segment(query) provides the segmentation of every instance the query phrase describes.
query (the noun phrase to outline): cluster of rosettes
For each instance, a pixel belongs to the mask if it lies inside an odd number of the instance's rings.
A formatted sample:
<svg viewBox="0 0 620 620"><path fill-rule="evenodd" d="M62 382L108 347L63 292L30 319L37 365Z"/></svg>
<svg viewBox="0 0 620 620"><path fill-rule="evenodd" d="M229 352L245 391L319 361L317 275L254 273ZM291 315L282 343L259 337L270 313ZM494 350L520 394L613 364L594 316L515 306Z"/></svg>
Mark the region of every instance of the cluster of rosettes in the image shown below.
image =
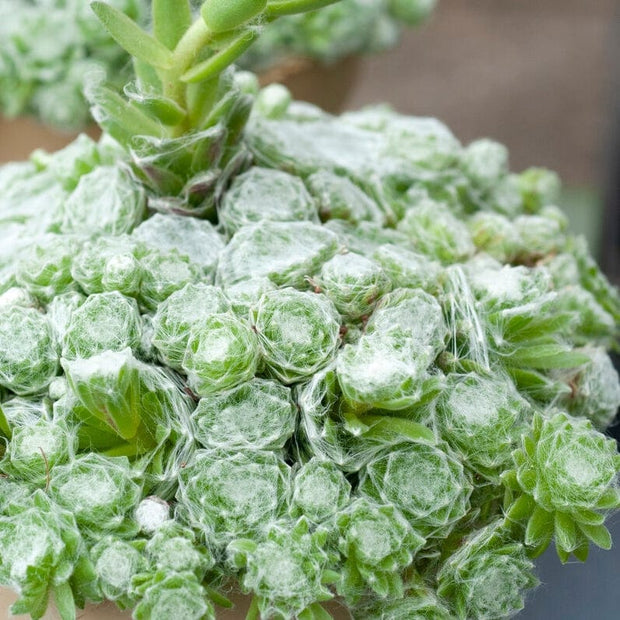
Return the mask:
<svg viewBox="0 0 620 620"><path fill-rule="evenodd" d="M213 618L233 578L253 599L250 617L311 620L329 617L322 603L339 595L359 618L500 618L523 606L523 590L534 585L531 559L554 541L561 559L585 558L589 542L609 547L604 515L618 506L616 445L601 434L620 404L620 386L606 349L616 341L620 299L591 260L582 240L571 237L556 206L557 178L545 170L508 173L504 147L484 139L464 148L438 121L402 117L380 107L335 118L271 91L260 98L239 148L252 153L255 164L234 177L206 208L178 214L178 201L153 200L155 186L142 187L145 161L127 161L108 137L98 145L83 137L63 151L0 168L0 581L22 593L15 610L41 617L51 591L60 610L107 598L139 618ZM167 157L181 142L161 143Z"/></svg>
<svg viewBox="0 0 620 620"><path fill-rule="evenodd" d="M94 71L103 71L119 83L126 77L127 58L102 28L90 8L89 3L78 0L3 0L0 11L0 113L10 117L25 114L34 114L47 124L66 129L83 127L89 117L88 106L82 95L82 90L86 77ZM133 19L145 19L147 0L115 0L113 4Z"/></svg>

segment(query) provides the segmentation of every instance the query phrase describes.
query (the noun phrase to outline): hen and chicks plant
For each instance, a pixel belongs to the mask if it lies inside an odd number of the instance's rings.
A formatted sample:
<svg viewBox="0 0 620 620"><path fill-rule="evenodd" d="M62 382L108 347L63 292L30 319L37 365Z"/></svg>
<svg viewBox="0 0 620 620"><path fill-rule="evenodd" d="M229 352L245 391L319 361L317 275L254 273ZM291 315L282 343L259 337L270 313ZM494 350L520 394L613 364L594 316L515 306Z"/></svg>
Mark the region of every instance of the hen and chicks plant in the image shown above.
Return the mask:
<svg viewBox="0 0 620 620"><path fill-rule="evenodd" d="M0 547L0 582L20 593L12 611L41 618L51 597L64 620L75 618L75 607L109 599L139 619L214 618L234 583L254 597L248 618L323 620L330 617L323 603L339 596L355 618L502 618L521 609L525 590L536 585L532 560L553 542L561 560L585 559L589 545L611 546L604 518L620 505L616 445L602 434L620 404L620 386L606 349L617 346L620 299L556 207L558 178L544 169L510 173L505 148L487 139L463 147L439 121L401 116L382 106L334 117L291 98L281 86L259 90L255 77L228 67L256 35L255 25L328 2L302 0L207 2L195 22L186 3L156 0L152 35L108 5L94 2L94 9L115 38L136 56L137 81L120 94L101 81L91 84L88 94L106 134L98 144L83 136L64 150L0 168Z"/></svg>

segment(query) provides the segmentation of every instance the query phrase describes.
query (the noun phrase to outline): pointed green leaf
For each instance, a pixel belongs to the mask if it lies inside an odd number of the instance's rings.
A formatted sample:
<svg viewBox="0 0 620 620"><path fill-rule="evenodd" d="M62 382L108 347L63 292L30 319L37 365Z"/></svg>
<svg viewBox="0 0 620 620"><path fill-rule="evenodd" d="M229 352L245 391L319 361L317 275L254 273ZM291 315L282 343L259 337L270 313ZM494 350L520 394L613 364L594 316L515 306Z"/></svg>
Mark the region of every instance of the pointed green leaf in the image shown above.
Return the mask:
<svg viewBox="0 0 620 620"><path fill-rule="evenodd" d="M321 584L328 585L334 584L338 582L340 578L340 573L333 570L327 569L322 572Z"/></svg>
<svg viewBox="0 0 620 620"><path fill-rule="evenodd" d="M155 67L166 70L172 67L172 53L166 46L150 35L145 32L133 21L122 12L103 2L96 1L91 3L91 7L104 27L119 45L136 58Z"/></svg>
<svg viewBox="0 0 620 620"><path fill-rule="evenodd" d="M169 49L173 51L178 42L189 28L192 22L192 17L190 4L188 0L152 0L152 7L153 30L156 39Z"/></svg>
<svg viewBox="0 0 620 620"><path fill-rule="evenodd" d="M506 515L506 518L513 521L522 521L529 517L530 517L536 506L535 502L531 496L524 494L515 501L509 509Z"/></svg>
<svg viewBox="0 0 620 620"><path fill-rule="evenodd" d="M605 516L595 511L583 508L579 509L573 509L572 514L574 518L577 522L582 523L586 525L593 525L595 526L604 524Z"/></svg>
<svg viewBox="0 0 620 620"><path fill-rule="evenodd" d="M179 124L186 118L186 111L174 101L162 95L154 94L146 94L135 89L135 85L126 85L124 90L125 94L136 108L144 112L156 120L167 126L174 126Z"/></svg>
<svg viewBox="0 0 620 620"><path fill-rule="evenodd" d="M566 563L570 557L570 552L564 550L559 546L556 543L556 553L562 564Z"/></svg>
<svg viewBox="0 0 620 620"><path fill-rule="evenodd" d="M343 411L342 413L344 421L344 427L348 432L354 436L360 436L366 433L370 430L370 427L360 419L357 415L350 411Z"/></svg>
<svg viewBox="0 0 620 620"><path fill-rule="evenodd" d="M575 523L571 516L561 512L556 512L555 517L555 532L556 546L568 552L573 551L578 545L578 537Z"/></svg>
<svg viewBox="0 0 620 620"><path fill-rule="evenodd" d="M520 491L521 487L518 481L516 472L513 470L505 472L501 475L501 481L504 486L508 489L515 491Z"/></svg>
<svg viewBox="0 0 620 620"><path fill-rule="evenodd" d="M258 36L258 32L247 30L234 39L232 43L206 60L193 67L183 74L181 78L182 82L192 83L210 79L219 74L236 61L252 44Z"/></svg>
<svg viewBox="0 0 620 620"><path fill-rule="evenodd" d="M315 620L315 616L313 611L311 608L307 608L303 610L297 616L298 620Z"/></svg>
<svg viewBox="0 0 620 620"><path fill-rule="evenodd" d="M260 620L259 602L257 596L253 596L250 606L246 615L245 620Z"/></svg>
<svg viewBox="0 0 620 620"><path fill-rule="evenodd" d="M521 392L525 392L535 398L543 400L554 398L563 393L570 394L570 388L566 385L558 381L554 381L547 377L533 370L528 370L520 368L507 368L508 372Z"/></svg>
<svg viewBox="0 0 620 620"><path fill-rule="evenodd" d="M333 620L332 615L328 612L318 603L315 603L310 606L314 614L314 618L317 620Z"/></svg>
<svg viewBox="0 0 620 620"><path fill-rule="evenodd" d="M602 510L611 510L616 509L620 507L620 494L617 489L611 489L607 490L599 499L595 507Z"/></svg>
<svg viewBox="0 0 620 620"><path fill-rule="evenodd" d="M523 439L523 446L526 453L530 458L534 458L536 451L536 444L531 437L525 436Z"/></svg>
<svg viewBox="0 0 620 620"><path fill-rule="evenodd" d="M528 547L526 551L527 555L531 559L535 559L541 556L547 549L553 537L549 537L549 539L543 541L539 544L532 547Z"/></svg>
<svg viewBox="0 0 620 620"><path fill-rule="evenodd" d="M11 438L11 430L7 419L0 405L0 434L1 434L8 438Z"/></svg>
<svg viewBox="0 0 620 620"><path fill-rule="evenodd" d="M312 11L334 4L337 0L276 0L269 3L265 12L265 16L269 19L273 19L278 17Z"/></svg>
<svg viewBox="0 0 620 620"><path fill-rule="evenodd" d="M584 562L586 561L589 554L589 545L586 541L573 551L573 554L579 561Z"/></svg>
<svg viewBox="0 0 620 620"><path fill-rule="evenodd" d="M520 472L518 477L521 485L524 490L529 493L532 493L536 486L537 480L537 476L535 471L531 470L525 470L527 471Z"/></svg>
<svg viewBox="0 0 620 620"><path fill-rule="evenodd" d="M373 580L369 584L372 590L381 598L386 598L389 593L390 589L388 575L387 573L375 573Z"/></svg>
<svg viewBox="0 0 620 620"><path fill-rule="evenodd" d="M211 587L207 586L203 584L208 597L217 605L221 607L229 609L234 607L234 603L229 599L217 590Z"/></svg>
<svg viewBox="0 0 620 620"><path fill-rule="evenodd" d="M530 340L561 331L568 327L574 320L574 313L567 312L555 315L539 317L525 317L517 315L508 318L502 317L501 322L503 330L504 338L512 342Z"/></svg>
<svg viewBox="0 0 620 620"><path fill-rule="evenodd" d="M70 585L66 582L52 588L55 604L61 620L76 620L76 608L73 593Z"/></svg>
<svg viewBox="0 0 620 620"><path fill-rule="evenodd" d="M525 544L529 546L536 546L545 542L549 542L553 536L554 528L554 522L552 513L548 512L540 507L538 505L534 510L528 522L525 534Z"/></svg>
<svg viewBox="0 0 620 620"><path fill-rule="evenodd" d="M161 93L163 92L163 86L160 78L155 68L148 64L133 57L133 64L138 83L141 89L145 91Z"/></svg>
<svg viewBox="0 0 620 620"><path fill-rule="evenodd" d="M587 538L599 547L605 550L611 549L612 545L612 541L610 533L604 525L587 525L579 523L579 528Z"/></svg>
<svg viewBox="0 0 620 620"><path fill-rule="evenodd" d="M395 436L401 436L405 439L414 442L434 444L436 440L433 431L424 425L407 419L386 415L367 415L361 414L358 419L369 429L366 433L364 437L382 439L380 438L391 439Z"/></svg>
<svg viewBox="0 0 620 620"><path fill-rule="evenodd" d="M92 111L95 119L110 135L123 145L129 146L135 135L148 135L161 137L162 130L161 125L137 109L117 93L102 84L88 86L85 91L88 99L93 105Z"/></svg>
<svg viewBox="0 0 620 620"><path fill-rule="evenodd" d="M558 344L544 344L525 347L518 349L510 355L504 357L504 362L507 366L528 367L539 369L572 368L578 367L588 362L590 358L586 355L577 351L567 349L566 346Z"/></svg>

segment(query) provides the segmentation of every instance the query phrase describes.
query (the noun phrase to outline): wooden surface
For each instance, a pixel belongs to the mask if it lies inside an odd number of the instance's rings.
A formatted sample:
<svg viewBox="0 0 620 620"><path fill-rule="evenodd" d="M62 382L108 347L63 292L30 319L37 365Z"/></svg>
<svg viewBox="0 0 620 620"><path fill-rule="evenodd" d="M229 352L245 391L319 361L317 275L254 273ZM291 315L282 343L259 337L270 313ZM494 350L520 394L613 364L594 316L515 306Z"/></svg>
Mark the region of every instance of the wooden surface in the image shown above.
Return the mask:
<svg viewBox="0 0 620 620"><path fill-rule="evenodd" d="M4 119L0 118L0 162L25 160L34 149L41 148L50 152L60 149L73 140L79 134L68 132L62 132L43 126L32 118ZM101 134L96 127L90 127L85 131L95 139Z"/></svg>
<svg viewBox="0 0 620 620"><path fill-rule="evenodd" d="M131 620L131 613L127 611L121 612L113 603L105 603L100 605L90 605L84 610L79 610L77 616L78 620ZM236 604L233 609L216 608L216 614L217 620L244 620L250 603L250 597L239 595L229 597ZM17 599L15 593L0 586L0 619L9 618L14 618L18 620L26 620L30 616L9 616L9 606ZM326 609L331 613L335 620L350 620L350 615L339 602L332 602L325 605ZM59 616L51 606L42 620L59 620ZM156 620L169 620L167 619L152 619ZM177 620L185 620L180 618Z"/></svg>

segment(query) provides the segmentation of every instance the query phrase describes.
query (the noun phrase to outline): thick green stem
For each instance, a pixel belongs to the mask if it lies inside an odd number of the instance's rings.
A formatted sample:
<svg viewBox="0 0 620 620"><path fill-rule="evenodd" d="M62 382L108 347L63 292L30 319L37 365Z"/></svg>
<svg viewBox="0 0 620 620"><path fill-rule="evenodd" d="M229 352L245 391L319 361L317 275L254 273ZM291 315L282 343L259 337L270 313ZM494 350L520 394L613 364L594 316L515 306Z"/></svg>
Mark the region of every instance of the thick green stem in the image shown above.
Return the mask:
<svg viewBox="0 0 620 620"><path fill-rule="evenodd" d="M165 96L173 100L186 110L186 86L179 78L190 68L206 45L210 42L212 34L208 29L202 18L198 18L181 38L173 53L171 69L163 73L162 78Z"/></svg>
<svg viewBox="0 0 620 620"><path fill-rule="evenodd" d="M275 0L269 3L265 11L265 16L269 19L306 12L317 10L335 3L340 0Z"/></svg>

